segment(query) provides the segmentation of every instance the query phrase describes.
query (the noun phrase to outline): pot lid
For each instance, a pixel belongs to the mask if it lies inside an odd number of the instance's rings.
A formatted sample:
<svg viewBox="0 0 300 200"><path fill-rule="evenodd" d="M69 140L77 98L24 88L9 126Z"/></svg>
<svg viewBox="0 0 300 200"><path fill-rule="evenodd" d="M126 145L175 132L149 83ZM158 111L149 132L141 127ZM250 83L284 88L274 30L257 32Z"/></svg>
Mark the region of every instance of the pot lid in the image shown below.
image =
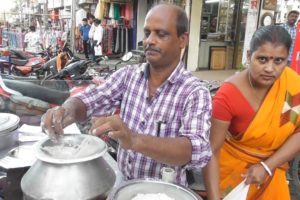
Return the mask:
<svg viewBox="0 0 300 200"><path fill-rule="evenodd" d="M8 113L0 113L0 134L9 132L14 130L18 127L20 119L17 115L12 114Z"/></svg>
<svg viewBox="0 0 300 200"><path fill-rule="evenodd" d="M49 138L44 139L38 142L35 147L36 157L40 160L51 163L62 164L67 164L83 162L95 159L103 155L107 151L107 147L106 143L99 138L91 135L81 134L66 134L59 137L57 141L52 140Z"/></svg>

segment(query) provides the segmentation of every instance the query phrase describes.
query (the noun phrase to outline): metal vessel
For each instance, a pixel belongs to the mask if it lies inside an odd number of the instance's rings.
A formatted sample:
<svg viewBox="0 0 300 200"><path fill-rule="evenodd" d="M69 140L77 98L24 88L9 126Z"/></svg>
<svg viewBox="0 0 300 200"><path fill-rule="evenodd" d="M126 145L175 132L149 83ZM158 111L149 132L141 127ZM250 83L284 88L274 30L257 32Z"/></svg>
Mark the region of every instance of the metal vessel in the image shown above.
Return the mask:
<svg viewBox="0 0 300 200"><path fill-rule="evenodd" d="M94 136L79 134L73 134L69 135L63 135L56 141L49 139L42 140L36 144L35 149L37 160L22 178L21 185L24 197L24 200L46 199L57 200L65 200L69 199L76 200L101 200L106 198L116 179L116 175L114 171L102 156L107 150L106 144L100 139Z"/></svg>
<svg viewBox="0 0 300 200"><path fill-rule="evenodd" d="M122 184L111 192L108 198L108 200L130 200L134 198L139 194L155 194L162 193L175 200L201 200L203 199L191 190L182 186L176 184L165 182L159 180L147 179L142 179L140 180L135 180L127 181Z"/></svg>

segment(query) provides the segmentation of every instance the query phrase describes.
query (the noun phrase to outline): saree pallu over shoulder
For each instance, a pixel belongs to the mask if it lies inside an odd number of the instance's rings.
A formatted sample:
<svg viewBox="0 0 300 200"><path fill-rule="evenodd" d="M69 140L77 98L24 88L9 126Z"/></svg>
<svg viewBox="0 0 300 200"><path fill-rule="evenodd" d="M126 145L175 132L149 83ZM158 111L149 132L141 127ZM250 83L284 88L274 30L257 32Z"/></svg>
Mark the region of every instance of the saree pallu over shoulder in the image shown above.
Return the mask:
<svg viewBox="0 0 300 200"><path fill-rule="evenodd" d="M247 129L239 140L231 138L227 138L221 150L220 159L220 181L221 189L224 195L228 193L245 178L240 175L246 173L248 167L266 159L274 153L300 125L300 76L287 66L279 78L273 85L264 100L259 110ZM269 177L259 190L255 185L251 185L247 198L249 200L290 199L288 188L286 181L285 173L286 165L276 169L272 177Z"/></svg>

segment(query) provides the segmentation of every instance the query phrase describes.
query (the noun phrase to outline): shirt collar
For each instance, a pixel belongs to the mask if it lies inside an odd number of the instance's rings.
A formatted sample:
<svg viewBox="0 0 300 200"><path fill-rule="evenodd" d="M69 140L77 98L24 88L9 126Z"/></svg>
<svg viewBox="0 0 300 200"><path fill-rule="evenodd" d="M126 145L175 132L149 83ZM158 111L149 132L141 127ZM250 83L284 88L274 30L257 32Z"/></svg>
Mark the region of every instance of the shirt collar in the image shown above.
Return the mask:
<svg viewBox="0 0 300 200"><path fill-rule="evenodd" d="M184 70L184 65L182 61L180 61L174 70L168 78L167 81L173 84L178 81L181 80L182 76L182 72L183 73L185 69ZM139 69L139 74L140 72L143 76L144 74L145 79L148 79L150 74L149 63L143 63L141 67Z"/></svg>

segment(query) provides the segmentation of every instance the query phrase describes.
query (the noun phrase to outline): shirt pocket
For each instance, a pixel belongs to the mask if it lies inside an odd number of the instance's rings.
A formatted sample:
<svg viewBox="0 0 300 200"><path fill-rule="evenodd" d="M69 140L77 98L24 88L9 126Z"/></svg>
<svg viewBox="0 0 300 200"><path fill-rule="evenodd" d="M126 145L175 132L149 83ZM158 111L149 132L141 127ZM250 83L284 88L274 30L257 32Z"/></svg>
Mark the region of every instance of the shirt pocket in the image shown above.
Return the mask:
<svg viewBox="0 0 300 200"><path fill-rule="evenodd" d="M157 121L156 124L156 133L158 137L169 137L174 138L178 136L179 135L180 123L179 121Z"/></svg>

